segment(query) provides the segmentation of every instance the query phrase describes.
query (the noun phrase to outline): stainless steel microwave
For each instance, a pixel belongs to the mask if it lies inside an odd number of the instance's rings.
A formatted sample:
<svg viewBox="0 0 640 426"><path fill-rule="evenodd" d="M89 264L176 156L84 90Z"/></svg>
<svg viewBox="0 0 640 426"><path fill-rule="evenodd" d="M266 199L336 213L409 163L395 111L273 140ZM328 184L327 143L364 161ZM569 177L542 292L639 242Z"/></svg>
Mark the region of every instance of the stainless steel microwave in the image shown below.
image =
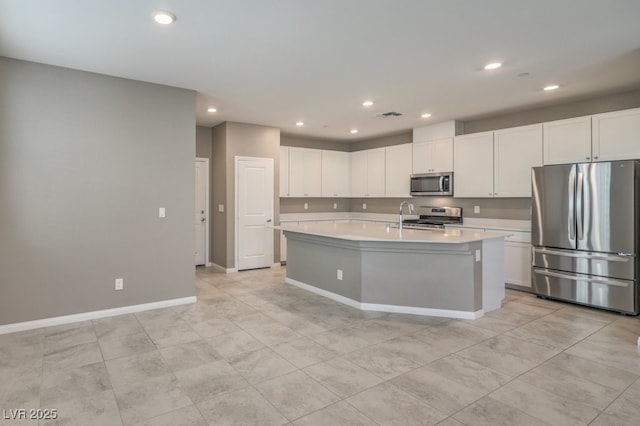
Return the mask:
<svg viewBox="0 0 640 426"><path fill-rule="evenodd" d="M453 195L453 172L445 172L441 173L412 174L410 178L410 191L411 195L421 196L436 195Z"/></svg>

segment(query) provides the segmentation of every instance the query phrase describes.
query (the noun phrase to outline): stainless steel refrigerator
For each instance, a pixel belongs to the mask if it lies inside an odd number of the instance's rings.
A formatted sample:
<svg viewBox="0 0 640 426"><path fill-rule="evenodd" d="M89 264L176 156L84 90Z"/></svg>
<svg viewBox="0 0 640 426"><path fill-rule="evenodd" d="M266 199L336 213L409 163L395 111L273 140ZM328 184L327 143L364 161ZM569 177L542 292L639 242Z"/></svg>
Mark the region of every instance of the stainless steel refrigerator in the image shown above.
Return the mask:
<svg viewBox="0 0 640 426"><path fill-rule="evenodd" d="M640 160L557 165L532 168L532 281L534 291L537 295L636 315L640 312L640 294L638 284L640 262L638 261L640 222Z"/></svg>

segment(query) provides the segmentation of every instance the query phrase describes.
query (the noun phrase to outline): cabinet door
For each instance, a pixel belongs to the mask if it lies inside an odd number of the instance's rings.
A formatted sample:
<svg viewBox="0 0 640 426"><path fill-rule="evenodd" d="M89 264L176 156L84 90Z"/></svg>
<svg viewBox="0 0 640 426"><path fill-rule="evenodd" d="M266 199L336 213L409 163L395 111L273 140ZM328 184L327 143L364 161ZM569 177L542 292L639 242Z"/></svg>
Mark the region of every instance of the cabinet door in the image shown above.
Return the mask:
<svg viewBox="0 0 640 426"><path fill-rule="evenodd" d="M367 150L367 196L374 197L385 197L385 148L377 148L375 149Z"/></svg>
<svg viewBox="0 0 640 426"><path fill-rule="evenodd" d="M289 150L289 193L291 197L321 197L321 151L316 149L297 148L291 147Z"/></svg>
<svg viewBox="0 0 640 426"><path fill-rule="evenodd" d="M494 132L494 197L531 197L531 167L542 166L542 124L531 125L500 130Z"/></svg>
<svg viewBox="0 0 640 426"><path fill-rule="evenodd" d="M289 147L281 146L280 149L280 184L279 191L280 197L289 197Z"/></svg>
<svg viewBox="0 0 640 426"><path fill-rule="evenodd" d="M524 287L531 288L531 245L526 243L505 241L505 281L507 283Z"/></svg>
<svg viewBox="0 0 640 426"><path fill-rule="evenodd" d="M351 152L351 195L354 197L362 197L367 196L367 150L363 151Z"/></svg>
<svg viewBox="0 0 640 426"><path fill-rule="evenodd" d="M430 155L429 150L430 150L430 146L428 142L414 142L412 145L412 172L416 174L421 173L427 173L431 171Z"/></svg>
<svg viewBox="0 0 640 426"><path fill-rule="evenodd" d="M561 164L579 162L591 161L591 117L580 117L543 123L543 142L544 164Z"/></svg>
<svg viewBox="0 0 640 426"><path fill-rule="evenodd" d="M350 194L350 184L351 178L350 167L351 169L349 152L322 150L322 197L348 197Z"/></svg>
<svg viewBox="0 0 640 426"><path fill-rule="evenodd" d="M635 159L640 158L640 108L601 114L592 116L592 135L593 161L605 161L631 159Z"/></svg>
<svg viewBox="0 0 640 426"><path fill-rule="evenodd" d="M449 172L453 171L454 154L453 153L453 138L447 138L429 142L430 147L431 169L432 172Z"/></svg>
<svg viewBox="0 0 640 426"><path fill-rule="evenodd" d="M385 148L385 193L386 197L410 197L410 178L412 166L412 144L408 144L398 145Z"/></svg>
<svg viewBox="0 0 640 426"><path fill-rule="evenodd" d="M468 135L456 136L454 140L454 174L453 178L454 192L454 197L493 197L493 132L483 132Z"/></svg>

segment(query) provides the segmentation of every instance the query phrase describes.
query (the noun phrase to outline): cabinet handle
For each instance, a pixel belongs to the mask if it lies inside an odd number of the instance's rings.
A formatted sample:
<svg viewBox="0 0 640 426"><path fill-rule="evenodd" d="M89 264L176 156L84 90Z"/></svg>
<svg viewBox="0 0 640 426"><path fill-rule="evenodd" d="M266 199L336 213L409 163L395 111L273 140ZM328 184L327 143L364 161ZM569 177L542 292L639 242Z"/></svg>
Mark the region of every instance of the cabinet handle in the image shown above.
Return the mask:
<svg viewBox="0 0 640 426"><path fill-rule="evenodd" d="M590 157L586 157L586 160L590 160Z"/></svg>
<svg viewBox="0 0 640 426"><path fill-rule="evenodd" d="M593 159L597 160L598 158L598 156L594 156Z"/></svg>

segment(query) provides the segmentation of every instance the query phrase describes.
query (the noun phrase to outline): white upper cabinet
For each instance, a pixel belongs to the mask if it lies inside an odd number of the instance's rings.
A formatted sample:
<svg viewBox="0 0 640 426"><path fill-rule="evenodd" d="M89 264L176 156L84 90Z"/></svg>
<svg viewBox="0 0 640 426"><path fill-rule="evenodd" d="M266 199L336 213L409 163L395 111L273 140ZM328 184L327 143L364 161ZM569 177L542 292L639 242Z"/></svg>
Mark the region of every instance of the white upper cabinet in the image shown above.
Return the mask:
<svg viewBox="0 0 640 426"><path fill-rule="evenodd" d="M543 123L543 143L544 165L592 161L591 160L592 155L591 150L591 116L586 116Z"/></svg>
<svg viewBox="0 0 640 426"><path fill-rule="evenodd" d="M494 197L531 197L531 167L542 166L543 160L542 124L532 125L499 130L494 132L494 144L493 148L494 158Z"/></svg>
<svg viewBox="0 0 640 426"><path fill-rule="evenodd" d="M453 138L437 139L439 140L416 142L413 143L413 164L412 169L414 173L449 172L453 171Z"/></svg>
<svg viewBox="0 0 640 426"><path fill-rule="evenodd" d="M385 197L410 197L410 178L412 166L412 143L405 144L392 146L385 148L385 161L386 165L385 170Z"/></svg>
<svg viewBox="0 0 640 426"><path fill-rule="evenodd" d="M313 149L289 147L289 196L294 197L321 197L321 173L322 163L321 150Z"/></svg>
<svg viewBox="0 0 640 426"><path fill-rule="evenodd" d="M373 149L353 152L351 154L351 195L354 197L385 197L385 148L377 148Z"/></svg>
<svg viewBox="0 0 640 426"><path fill-rule="evenodd" d="M346 152L338 151L322 150L322 197L350 197L351 169L350 153Z"/></svg>
<svg viewBox="0 0 640 426"><path fill-rule="evenodd" d="M593 115L592 118L592 139L593 161L607 161L627 159L635 159L640 158L640 108Z"/></svg>
<svg viewBox="0 0 640 426"><path fill-rule="evenodd" d="M493 132L482 132L466 135L456 136L454 140L454 166L453 185L455 197L472 197L477 198L494 196L493 183L494 176L493 163L494 159L493 152Z"/></svg>
<svg viewBox="0 0 640 426"><path fill-rule="evenodd" d="M280 181L279 193L280 197L289 197L289 147L285 146L280 146Z"/></svg>

